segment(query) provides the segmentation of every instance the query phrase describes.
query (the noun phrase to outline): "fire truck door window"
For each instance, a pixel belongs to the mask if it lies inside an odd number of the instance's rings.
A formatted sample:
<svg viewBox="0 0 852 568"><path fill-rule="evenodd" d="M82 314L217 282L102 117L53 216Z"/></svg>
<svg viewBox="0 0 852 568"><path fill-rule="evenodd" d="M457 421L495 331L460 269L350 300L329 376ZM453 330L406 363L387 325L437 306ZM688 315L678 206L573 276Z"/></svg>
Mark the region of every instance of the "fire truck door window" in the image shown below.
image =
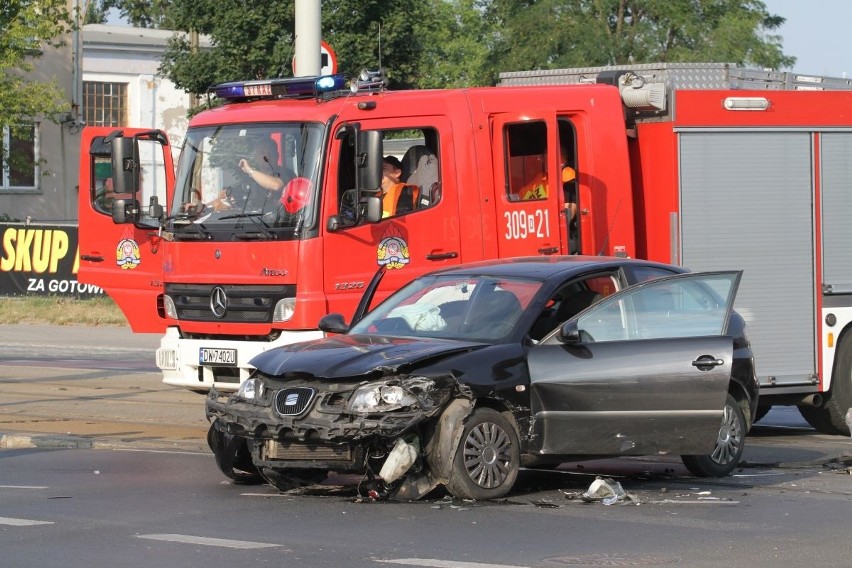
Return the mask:
<svg viewBox="0 0 852 568"><path fill-rule="evenodd" d="M504 130L505 146L508 150L507 163L507 196L510 201L544 199L548 198L547 171L547 130L545 122L532 121L506 125Z"/></svg>
<svg viewBox="0 0 852 568"><path fill-rule="evenodd" d="M382 200L383 218L399 217L435 206L441 200L441 178L438 160L439 150L438 132L435 128L417 128L383 129L383 155L384 163L381 193ZM347 136L341 141L338 177L338 209L343 222L354 222L357 197L355 193L355 173L354 136Z"/></svg>
<svg viewBox="0 0 852 568"><path fill-rule="evenodd" d="M140 224L158 226L158 220L147 216L148 206L152 197L156 196L160 205L167 205L166 176L164 156L164 151L171 151L166 147L153 140L141 139L138 142L140 171L139 178L139 190L136 196L143 213L140 219Z"/></svg>
<svg viewBox="0 0 852 568"><path fill-rule="evenodd" d="M579 226L580 220L580 208L578 186L578 165L576 151L576 131L571 121L565 117L558 117L558 129L560 153L561 183L564 196L564 213L568 231L569 254L577 254L581 251Z"/></svg>
<svg viewBox="0 0 852 568"><path fill-rule="evenodd" d="M166 172L163 152L165 147L154 141L142 139L138 141L140 169L139 180L139 190L136 195L115 193L113 189L111 154L110 146L101 140L94 140L90 153L93 161L92 190L92 202L95 210L108 216L112 215L112 204L115 199L136 199L140 204L143 214L138 222L143 225L157 226L158 221L146 215L151 197L156 196L160 205L165 205L167 201L166 184Z"/></svg>

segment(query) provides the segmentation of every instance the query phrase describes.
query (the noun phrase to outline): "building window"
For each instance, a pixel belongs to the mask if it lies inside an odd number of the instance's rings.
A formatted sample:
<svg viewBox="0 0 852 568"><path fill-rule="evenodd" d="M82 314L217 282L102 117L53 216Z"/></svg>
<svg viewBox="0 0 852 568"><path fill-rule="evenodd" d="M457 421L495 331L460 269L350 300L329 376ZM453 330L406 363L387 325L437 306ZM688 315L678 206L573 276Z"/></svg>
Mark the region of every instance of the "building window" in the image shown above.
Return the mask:
<svg viewBox="0 0 852 568"><path fill-rule="evenodd" d="M94 82L86 81L83 84L83 97L84 119L87 126L127 126L127 83Z"/></svg>
<svg viewBox="0 0 852 568"><path fill-rule="evenodd" d="M37 123L27 125L16 125L4 127L0 139L0 155L2 155L2 179L0 179L0 189L6 190L21 189L35 189L38 176L38 165L39 159L38 150Z"/></svg>

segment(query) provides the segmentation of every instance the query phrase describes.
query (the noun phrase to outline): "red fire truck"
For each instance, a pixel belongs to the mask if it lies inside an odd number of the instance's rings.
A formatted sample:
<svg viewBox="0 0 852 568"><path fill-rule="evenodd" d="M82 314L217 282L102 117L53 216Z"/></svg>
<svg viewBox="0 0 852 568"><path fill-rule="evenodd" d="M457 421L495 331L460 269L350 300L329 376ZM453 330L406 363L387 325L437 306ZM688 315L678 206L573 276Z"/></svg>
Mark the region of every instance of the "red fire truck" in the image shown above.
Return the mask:
<svg viewBox="0 0 852 568"><path fill-rule="evenodd" d="M695 270L745 268L736 308L747 317L762 384L763 411L773 404L794 404L821 431L844 432L843 416L852 402L852 265L844 246L852 235L852 169L846 166L852 147L852 96L847 85L816 77L793 81L790 74L759 72L711 64L504 74L499 88L395 92L381 89L381 78L366 74L345 91L339 76L228 83L213 90L226 103L192 118L175 175L167 139L158 131L90 129L84 130L80 188L80 281L101 285L124 311L135 332L165 332L156 358L166 383L199 390L236 387L249 373L248 359L265 349L318 335L314 325L327 312L353 313L362 289L379 266L390 268L381 285L385 295L423 271L464 261L522 255L593 254L633 256L681 264ZM384 216L380 195L382 157L389 154L401 157L403 189L390 215Z"/></svg>

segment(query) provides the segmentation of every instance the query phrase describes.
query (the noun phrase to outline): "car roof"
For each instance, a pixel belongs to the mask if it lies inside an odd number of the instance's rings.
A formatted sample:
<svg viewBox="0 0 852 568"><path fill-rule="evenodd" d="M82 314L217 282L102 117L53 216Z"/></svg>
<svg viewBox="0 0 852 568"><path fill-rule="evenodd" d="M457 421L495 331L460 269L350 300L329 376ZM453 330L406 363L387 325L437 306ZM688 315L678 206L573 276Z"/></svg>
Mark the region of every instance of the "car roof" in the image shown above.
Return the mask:
<svg viewBox="0 0 852 568"><path fill-rule="evenodd" d="M544 281L554 277L565 278L574 273L578 274L597 269L616 269L627 266L642 266L662 268L677 272L687 272L684 268L667 264L630 258L614 257L573 255L571 256L546 256L520 257L473 262L434 271L428 275L484 275L496 277L525 277Z"/></svg>

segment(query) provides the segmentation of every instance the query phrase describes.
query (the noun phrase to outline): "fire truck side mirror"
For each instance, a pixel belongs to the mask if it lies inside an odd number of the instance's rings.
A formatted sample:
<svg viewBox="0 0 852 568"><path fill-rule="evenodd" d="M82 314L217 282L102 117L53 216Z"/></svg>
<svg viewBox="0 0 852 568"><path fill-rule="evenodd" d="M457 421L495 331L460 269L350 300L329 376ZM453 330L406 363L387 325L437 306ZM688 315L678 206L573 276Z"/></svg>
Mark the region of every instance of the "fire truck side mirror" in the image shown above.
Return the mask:
<svg viewBox="0 0 852 568"><path fill-rule="evenodd" d="M382 202L380 197L374 196L370 196L365 199L365 209L364 218L369 223L376 223L382 219Z"/></svg>
<svg viewBox="0 0 852 568"><path fill-rule="evenodd" d="M375 130L369 131L357 131L356 153L357 187L360 192L370 192L378 190L382 181L382 148L383 132Z"/></svg>
<svg viewBox="0 0 852 568"><path fill-rule="evenodd" d="M112 164L112 175L114 192L118 194L136 194L138 190L138 186L140 170L138 155L138 150L135 139L130 137L118 137L111 140Z"/></svg>
<svg viewBox="0 0 852 568"><path fill-rule="evenodd" d="M139 209L139 203L134 199L117 199L113 201L112 216L113 222L116 224L125 224L134 222Z"/></svg>

